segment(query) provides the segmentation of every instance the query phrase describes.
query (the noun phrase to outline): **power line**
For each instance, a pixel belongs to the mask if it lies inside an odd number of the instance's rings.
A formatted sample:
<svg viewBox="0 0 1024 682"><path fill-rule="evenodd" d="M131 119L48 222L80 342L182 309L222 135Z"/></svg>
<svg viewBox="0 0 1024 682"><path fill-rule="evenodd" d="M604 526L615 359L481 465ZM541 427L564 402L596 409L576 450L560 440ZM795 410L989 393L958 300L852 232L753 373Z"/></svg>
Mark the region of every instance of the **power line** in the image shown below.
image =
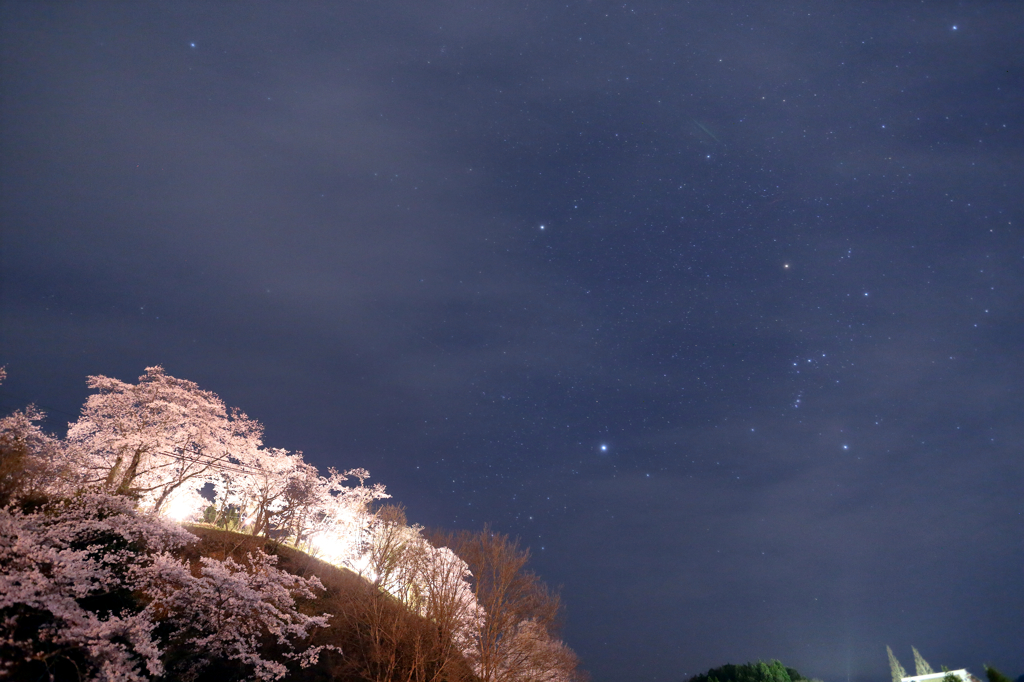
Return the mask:
<svg viewBox="0 0 1024 682"><path fill-rule="evenodd" d="M208 468L247 475L274 475L274 473L255 466L236 461L230 461L231 454L219 460L211 455L207 455L193 451L193 456L189 457L182 453L162 451L157 451L153 453L176 459L180 461L187 460L197 463Z"/></svg>

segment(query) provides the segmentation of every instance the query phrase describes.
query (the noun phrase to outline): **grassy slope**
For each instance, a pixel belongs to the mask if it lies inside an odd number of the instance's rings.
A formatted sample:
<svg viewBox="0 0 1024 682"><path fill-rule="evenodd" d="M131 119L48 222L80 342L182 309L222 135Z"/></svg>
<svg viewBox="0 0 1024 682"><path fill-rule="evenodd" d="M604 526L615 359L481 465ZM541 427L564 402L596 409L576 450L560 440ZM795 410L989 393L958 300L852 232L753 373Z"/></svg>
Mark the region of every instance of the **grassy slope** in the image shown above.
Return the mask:
<svg viewBox="0 0 1024 682"><path fill-rule="evenodd" d="M206 556L222 560L229 556L237 561L243 561L247 553L257 548L262 549L266 554L278 556L278 567L290 573L302 576L316 575L328 590L328 594L333 592L346 593L370 589L369 583L352 571L329 564L295 548L271 540L199 524L185 524L185 528L200 539L196 547L199 556Z"/></svg>
<svg viewBox="0 0 1024 682"><path fill-rule="evenodd" d="M386 656L394 655L407 662L411 651L416 649L417 633L435 629L426 620L410 612L398 602L378 593L373 585L352 571L329 564L292 547L262 538L199 524L186 524L185 528L200 539L186 557L194 562L202 555L222 560L229 556L237 561L244 561L247 553L257 548L278 557L278 568L302 576L316 575L327 590L320 598L300 604L301 611L310 614L330 614L329 627L316 633L312 645L329 644L340 648L344 654L322 655L320 664L302 674L303 682L326 680L354 682L380 676L367 671L376 667L367 660L376 660L382 653L379 644L368 638L367 631L360 615L369 601L379 610L377 616L391 623L402 632L389 642L396 650L385 645ZM459 662L446 679L468 680L473 677L465 663ZM408 670L400 664L399 668L408 675Z"/></svg>
<svg viewBox="0 0 1024 682"><path fill-rule="evenodd" d="M324 562L294 548L263 538L197 524L186 524L185 528L200 539L186 557L195 562L201 555L222 560L229 556L236 561L244 562L246 554L258 548L268 554L278 557L278 567L290 573L305 577L315 574L327 590L320 598L300 604L300 609L307 614L330 614L330 627L315 634L312 645L330 644L349 652L356 646L350 620L347 615L351 610L348 606L374 589L370 583L353 572ZM344 655L326 654L315 668L304 672L301 680L361 680L365 678L352 669Z"/></svg>

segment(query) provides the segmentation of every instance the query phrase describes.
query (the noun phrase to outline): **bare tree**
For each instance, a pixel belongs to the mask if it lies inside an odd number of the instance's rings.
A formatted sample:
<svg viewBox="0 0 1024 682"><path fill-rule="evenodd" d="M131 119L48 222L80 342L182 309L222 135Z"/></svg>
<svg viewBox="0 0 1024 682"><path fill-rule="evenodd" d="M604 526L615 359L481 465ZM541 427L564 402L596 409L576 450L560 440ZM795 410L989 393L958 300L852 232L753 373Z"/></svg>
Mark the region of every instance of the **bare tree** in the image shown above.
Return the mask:
<svg viewBox="0 0 1024 682"><path fill-rule="evenodd" d="M414 578L419 560L417 553L422 549L412 541L418 530L408 526L404 506L385 504L378 509L371 521L367 551L367 576L378 590L387 592L407 605L414 599L410 593L414 588Z"/></svg>
<svg viewBox="0 0 1024 682"><path fill-rule="evenodd" d="M523 664L516 674L515 679L533 682L571 682L586 678L580 667L580 662L575 652L561 641L553 637L542 627L533 620L521 622L515 631L516 649L522 652Z"/></svg>
<svg viewBox="0 0 1024 682"><path fill-rule="evenodd" d="M425 652L431 647L425 641L432 633L408 606L416 553L409 545L409 529L406 525L404 510L400 507L387 505L380 509L371 524L364 575L369 580L366 591L356 593L355 598L344 612L350 627L358 632L357 644L346 649L350 666L361 676L376 682L412 682L420 677L416 672L422 665Z"/></svg>
<svg viewBox="0 0 1024 682"><path fill-rule="evenodd" d="M435 545L449 547L469 565L474 595L484 614L474 635L476 646L470 656L476 675L486 682L514 682L544 680L575 680L581 675L575 655L555 637L561 613L559 596L547 588L535 573L527 569L529 550L519 548L518 541L485 527L481 532L434 532L430 538Z"/></svg>
<svg viewBox="0 0 1024 682"><path fill-rule="evenodd" d="M446 679L456 679L464 672L469 672L469 662L476 648L476 635L484 621L485 615L472 590L468 565L448 547L434 547L422 540L424 547L417 555L419 562L416 575L420 595L419 602L413 606L435 629L437 634L432 640L433 646L426 650L417 667L418 671L435 671ZM420 676L418 680L425 682L438 677Z"/></svg>
<svg viewBox="0 0 1024 682"><path fill-rule="evenodd" d="M362 633L358 653L352 652L360 674L381 682L453 682L471 677L471 669L466 657L475 647L474 633L482 614L471 590L467 565L449 549L432 547L421 535L421 527L407 525L405 510L399 505L382 505L371 519L363 574L370 582L370 588L351 608L352 625Z"/></svg>

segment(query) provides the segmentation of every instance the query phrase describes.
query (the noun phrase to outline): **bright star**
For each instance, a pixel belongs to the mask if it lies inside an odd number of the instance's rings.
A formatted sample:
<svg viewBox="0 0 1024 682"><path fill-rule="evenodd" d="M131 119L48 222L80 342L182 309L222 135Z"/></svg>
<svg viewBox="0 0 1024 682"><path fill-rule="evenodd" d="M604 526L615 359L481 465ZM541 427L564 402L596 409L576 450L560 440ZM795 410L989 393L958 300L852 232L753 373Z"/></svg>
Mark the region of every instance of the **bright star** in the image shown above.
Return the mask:
<svg viewBox="0 0 1024 682"><path fill-rule="evenodd" d="M545 229L545 225L541 224L539 227L540 230L544 230Z"/></svg>
<svg viewBox="0 0 1024 682"><path fill-rule="evenodd" d="M606 444L602 444L600 447L601 451L607 451L608 447Z"/></svg>
<svg viewBox="0 0 1024 682"><path fill-rule="evenodd" d="M194 43L190 43L190 47L193 48L197 47L195 46L197 45L193 42Z"/></svg>

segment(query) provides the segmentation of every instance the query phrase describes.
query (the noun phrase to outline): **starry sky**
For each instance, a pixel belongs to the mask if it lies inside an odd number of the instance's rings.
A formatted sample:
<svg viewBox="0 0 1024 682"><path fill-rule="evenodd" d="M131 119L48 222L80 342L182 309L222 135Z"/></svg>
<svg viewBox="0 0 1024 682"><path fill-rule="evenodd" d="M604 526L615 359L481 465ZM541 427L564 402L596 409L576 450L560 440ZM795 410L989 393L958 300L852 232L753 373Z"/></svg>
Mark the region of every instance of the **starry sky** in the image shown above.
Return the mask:
<svg viewBox="0 0 1024 682"><path fill-rule="evenodd" d="M910 668L912 644L934 665L1024 673L1024 171L1024 11L1019 2L732 1L562 2L379 0L323 3L3 3L0 7L0 267L0 360L10 375L0 392L4 412L36 401L57 433L76 416L92 373L133 381L151 364L198 383L264 423L269 445L301 451L318 467L368 467L419 524L477 529L487 522L532 547L533 566L567 603L566 638L598 682L677 682L717 665L773 658L828 682L888 680L886 645Z"/></svg>

